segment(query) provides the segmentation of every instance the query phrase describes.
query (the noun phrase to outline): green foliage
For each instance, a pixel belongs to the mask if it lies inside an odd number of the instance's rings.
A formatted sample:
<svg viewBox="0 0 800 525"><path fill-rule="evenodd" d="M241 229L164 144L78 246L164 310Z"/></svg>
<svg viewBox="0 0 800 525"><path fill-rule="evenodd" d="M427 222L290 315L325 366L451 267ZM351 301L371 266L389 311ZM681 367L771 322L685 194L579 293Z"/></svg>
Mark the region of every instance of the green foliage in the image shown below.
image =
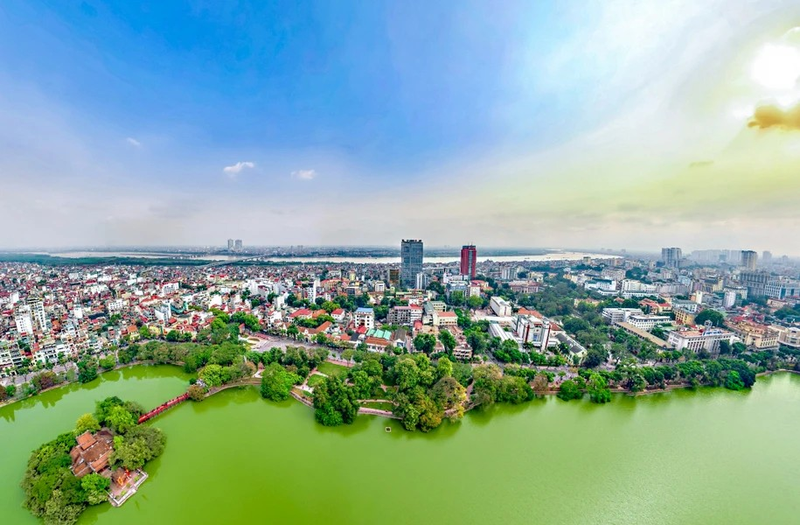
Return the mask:
<svg viewBox="0 0 800 525"><path fill-rule="evenodd" d="M160 429L144 425L139 425L131 428L127 435L115 437L114 444L115 449L110 461L115 467L119 466L131 470L141 468L147 462L161 455L166 445L166 437Z"/></svg>
<svg viewBox="0 0 800 525"><path fill-rule="evenodd" d="M704 325L706 321L711 321L713 325L718 327L723 325L724 321L724 315L720 312L710 309L706 309L701 312L696 316L695 320L695 324L700 325Z"/></svg>
<svg viewBox="0 0 800 525"><path fill-rule="evenodd" d="M96 418L90 413L86 413L79 417L76 423L75 432L76 436L88 431L93 433L100 429L100 424Z"/></svg>
<svg viewBox="0 0 800 525"><path fill-rule="evenodd" d="M599 404L603 404L611 401L611 393L606 379L601 374L593 373L590 378L587 384L587 389L591 401Z"/></svg>
<svg viewBox="0 0 800 525"><path fill-rule="evenodd" d="M331 376L326 379L314 389L314 397L315 419L320 423L326 426L337 426L343 424L352 424L358 412L358 404L354 389L346 385L340 377Z"/></svg>
<svg viewBox="0 0 800 525"><path fill-rule="evenodd" d="M519 344L513 339L506 339L495 349L493 353L496 359L505 363L521 363L524 359L523 354L519 348Z"/></svg>
<svg viewBox="0 0 800 525"><path fill-rule="evenodd" d="M205 400L206 389L197 384L193 384L188 387L187 393L192 401L199 402Z"/></svg>
<svg viewBox="0 0 800 525"><path fill-rule="evenodd" d="M581 399L583 396L583 391L575 381L571 380L566 380L562 382L557 397L565 401L568 401L576 399Z"/></svg>
<svg viewBox="0 0 800 525"><path fill-rule="evenodd" d="M131 412L127 410L124 406L116 405L111 408L108 413L104 423L113 431L118 434L124 434L134 426L136 422Z"/></svg>
<svg viewBox="0 0 800 525"><path fill-rule="evenodd" d="M452 353L452 352L456 346L457 342L455 338L451 333L451 332L443 328L439 333L439 339L445 348L446 353Z"/></svg>
<svg viewBox="0 0 800 525"><path fill-rule="evenodd" d="M302 378L298 375L287 371L284 367L277 363L272 363L263 370L260 391L263 398L273 401L282 401L289 398L291 389L293 385L302 382Z"/></svg>
<svg viewBox="0 0 800 525"><path fill-rule="evenodd" d="M432 334L423 333L416 336L413 341L414 348L418 351L423 352L429 355L435 349L436 343L436 337Z"/></svg>
<svg viewBox="0 0 800 525"><path fill-rule="evenodd" d="M89 505L95 505L100 504L108 500L107 492L110 486L110 480L96 473L91 473L80 479L81 488L85 491L86 500Z"/></svg>
<svg viewBox="0 0 800 525"><path fill-rule="evenodd" d="M78 370L78 374L77 378L80 383L87 383L94 380L98 377L98 370L96 365L94 361L90 360L82 360L77 363Z"/></svg>
<svg viewBox="0 0 800 525"><path fill-rule="evenodd" d="M98 363L100 367L106 370L110 370L116 366L116 357L112 354L100 359Z"/></svg>
<svg viewBox="0 0 800 525"><path fill-rule="evenodd" d="M727 375L724 386L728 389L733 390L742 390L745 388L745 384L736 370L731 370Z"/></svg>

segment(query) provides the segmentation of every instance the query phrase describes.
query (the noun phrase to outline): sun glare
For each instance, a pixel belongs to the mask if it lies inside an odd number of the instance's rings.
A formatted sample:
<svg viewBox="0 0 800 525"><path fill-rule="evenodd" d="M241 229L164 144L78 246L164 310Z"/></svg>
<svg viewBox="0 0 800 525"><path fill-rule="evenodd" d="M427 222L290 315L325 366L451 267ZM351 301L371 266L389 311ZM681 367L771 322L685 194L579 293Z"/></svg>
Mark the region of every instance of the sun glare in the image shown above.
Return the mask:
<svg viewBox="0 0 800 525"><path fill-rule="evenodd" d="M796 86L800 77L800 49L785 45L766 44L762 49L753 63L751 71L753 79L766 88L780 90L792 89Z"/></svg>

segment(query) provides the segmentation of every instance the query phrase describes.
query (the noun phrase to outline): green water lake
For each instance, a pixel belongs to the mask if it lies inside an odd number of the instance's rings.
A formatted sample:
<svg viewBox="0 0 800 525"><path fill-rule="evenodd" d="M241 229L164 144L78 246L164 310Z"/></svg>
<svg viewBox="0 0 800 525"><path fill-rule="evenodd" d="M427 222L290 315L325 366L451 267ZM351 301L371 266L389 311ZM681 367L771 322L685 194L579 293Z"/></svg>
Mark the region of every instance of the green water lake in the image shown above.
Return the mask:
<svg viewBox="0 0 800 525"><path fill-rule="evenodd" d="M446 424L428 435L404 432L397 422L361 415L353 426L330 429L315 424L312 411L294 400L278 404L261 400L255 387L227 390L201 403L185 403L152 421L169 436L165 453L146 467L151 477L121 509L105 504L83 513L81 524L276 523L406 524L435 523L575 524L800 523L800 376L782 374L760 379L750 393L708 388L638 397L617 396L606 406L548 398L519 407L498 406L483 412L471 412L458 424ZM0 409L0 506L3 524L38 523L22 506L20 483L31 449L71 428L79 415L93 410L94 402L112 394L152 407L184 391L189 378L177 368L138 366L107 374L87 386L73 385Z"/></svg>

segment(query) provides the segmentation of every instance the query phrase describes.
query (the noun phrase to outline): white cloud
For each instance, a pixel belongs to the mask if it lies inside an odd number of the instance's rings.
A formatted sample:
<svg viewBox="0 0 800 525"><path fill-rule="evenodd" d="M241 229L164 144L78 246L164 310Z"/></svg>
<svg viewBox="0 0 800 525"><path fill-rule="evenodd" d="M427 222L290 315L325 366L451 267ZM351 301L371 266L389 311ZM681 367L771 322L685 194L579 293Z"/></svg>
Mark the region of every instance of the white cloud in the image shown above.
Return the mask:
<svg viewBox="0 0 800 525"><path fill-rule="evenodd" d="M255 168L255 163L247 161L240 161L233 165L224 167L222 171L231 178L235 178L243 169L248 168Z"/></svg>
<svg viewBox="0 0 800 525"><path fill-rule="evenodd" d="M316 178L316 172L312 168L308 170L298 170L291 173L292 178L295 178L305 180L310 180Z"/></svg>
<svg viewBox="0 0 800 525"><path fill-rule="evenodd" d="M142 145L142 143L134 138L130 137L126 138L127 143L139 149Z"/></svg>

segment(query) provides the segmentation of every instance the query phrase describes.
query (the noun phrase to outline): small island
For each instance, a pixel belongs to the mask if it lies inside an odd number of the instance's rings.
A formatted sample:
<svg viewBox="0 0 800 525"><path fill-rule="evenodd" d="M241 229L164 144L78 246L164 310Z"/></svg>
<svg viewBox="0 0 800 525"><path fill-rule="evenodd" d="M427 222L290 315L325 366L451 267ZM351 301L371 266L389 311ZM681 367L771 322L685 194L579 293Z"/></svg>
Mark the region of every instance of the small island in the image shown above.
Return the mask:
<svg viewBox="0 0 800 525"><path fill-rule="evenodd" d="M136 424L145 411L140 404L111 397L97 403L95 412L82 415L77 421L74 431L64 433L32 452L22 484L25 495L24 506L47 524L68 525L76 522L83 511L90 505L97 505L108 501L115 506L123 504L148 477L142 469L147 462L162 454L167 440L160 428Z"/></svg>

